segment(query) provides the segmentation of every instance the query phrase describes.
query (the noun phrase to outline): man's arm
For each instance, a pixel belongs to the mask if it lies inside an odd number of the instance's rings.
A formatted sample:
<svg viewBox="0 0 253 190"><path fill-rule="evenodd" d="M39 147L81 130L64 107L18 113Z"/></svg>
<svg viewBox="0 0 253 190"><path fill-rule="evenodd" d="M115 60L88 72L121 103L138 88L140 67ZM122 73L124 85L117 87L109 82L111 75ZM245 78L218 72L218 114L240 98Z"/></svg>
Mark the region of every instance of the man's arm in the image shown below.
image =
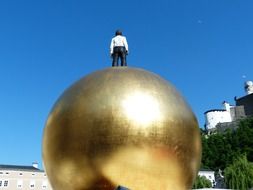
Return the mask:
<svg viewBox="0 0 253 190"><path fill-rule="evenodd" d="M111 40L110 51L111 56L113 53L114 43L114 39Z"/></svg>
<svg viewBox="0 0 253 190"><path fill-rule="evenodd" d="M125 36L123 42L127 52L129 52L128 48L128 44L126 38Z"/></svg>

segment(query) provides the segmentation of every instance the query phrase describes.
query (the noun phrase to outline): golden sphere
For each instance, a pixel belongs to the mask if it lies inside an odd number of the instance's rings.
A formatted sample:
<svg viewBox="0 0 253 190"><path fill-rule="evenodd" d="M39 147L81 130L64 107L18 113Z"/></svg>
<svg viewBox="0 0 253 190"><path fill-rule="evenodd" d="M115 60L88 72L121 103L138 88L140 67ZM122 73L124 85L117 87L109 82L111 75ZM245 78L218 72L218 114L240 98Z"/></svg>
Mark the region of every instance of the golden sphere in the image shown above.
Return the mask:
<svg viewBox="0 0 253 190"><path fill-rule="evenodd" d="M201 156L201 144L197 120L190 108L182 97L172 85L157 75L141 69L125 67L113 67L92 73L78 81L65 91L55 104L47 120L43 140L43 159L46 172L54 190L114 190L119 184L132 190L183 190L190 189L198 171Z"/></svg>

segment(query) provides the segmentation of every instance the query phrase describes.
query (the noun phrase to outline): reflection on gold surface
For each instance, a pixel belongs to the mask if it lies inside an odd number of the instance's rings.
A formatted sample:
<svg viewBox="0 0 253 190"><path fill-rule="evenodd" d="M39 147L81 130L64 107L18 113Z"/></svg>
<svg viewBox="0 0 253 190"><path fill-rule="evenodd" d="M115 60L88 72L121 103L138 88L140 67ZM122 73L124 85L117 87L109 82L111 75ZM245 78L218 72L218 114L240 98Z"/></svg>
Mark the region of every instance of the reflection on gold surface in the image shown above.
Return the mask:
<svg viewBox="0 0 253 190"><path fill-rule="evenodd" d="M180 164L174 155L172 154L168 156L160 157L159 152L163 155L162 151L168 151L166 150L160 150L157 148L153 150L146 147L139 148L129 147L130 148L123 149L118 152L114 153L109 160L102 164L102 172L106 178L111 179L114 184L120 183L121 184L127 184L127 187L133 190L138 189L143 189L143 184L146 184L145 189L148 185L148 189L171 189L176 190L185 189L185 184L181 182L184 181L182 173ZM125 172L126 169L133 173ZM170 183L167 182L170 181Z"/></svg>
<svg viewBox="0 0 253 190"><path fill-rule="evenodd" d="M122 100L122 104L123 108L121 108L125 111L126 117L139 124L142 126L148 126L146 125L152 123L155 121L160 119L161 115L160 111L159 104L155 98L148 94L143 92L135 92L131 94L130 94Z"/></svg>
<svg viewBox="0 0 253 190"><path fill-rule="evenodd" d="M198 169L200 161L201 147L198 125L195 117L188 105L171 84L154 74L141 69L125 67L114 67L95 72L79 80L63 93L54 106L47 120L43 140L43 159L47 174L54 190L114 190L119 184L134 190L181 190L190 189Z"/></svg>

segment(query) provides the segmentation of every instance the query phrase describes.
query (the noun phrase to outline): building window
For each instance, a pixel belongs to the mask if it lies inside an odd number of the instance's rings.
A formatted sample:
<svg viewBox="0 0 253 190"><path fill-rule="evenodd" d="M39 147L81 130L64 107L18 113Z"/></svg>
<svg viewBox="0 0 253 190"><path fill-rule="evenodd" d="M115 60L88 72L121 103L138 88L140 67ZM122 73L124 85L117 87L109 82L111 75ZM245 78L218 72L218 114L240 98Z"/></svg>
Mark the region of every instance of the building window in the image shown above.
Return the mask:
<svg viewBox="0 0 253 190"><path fill-rule="evenodd" d="M0 181L0 187L2 187L2 181Z"/></svg>
<svg viewBox="0 0 253 190"><path fill-rule="evenodd" d="M19 173L20 176L24 175L22 174L24 173Z"/></svg>
<svg viewBox="0 0 253 190"><path fill-rule="evenodd" d="M8 180L5 180L4 183L4 187L8 187Z"/></svg>
<svg viewBox="0 0 253 190"><path fill-rule="evenodd" d="M34 181L30 181L30 189L34 189L35 187L35 181L33 180Z"/></svg>
<svg viewBox="0 0 253 190"><path fill-rule="evenodd" d="M18 180L17 183L17 188L22 188L23 186L23 181L22 180Z"/></svg>
<svg viewBox="0 0 253 190"><path fill-rule="evenodd" d="M47 181L43 181L42 185L42 189L46 189L47 187Z"/></svg>

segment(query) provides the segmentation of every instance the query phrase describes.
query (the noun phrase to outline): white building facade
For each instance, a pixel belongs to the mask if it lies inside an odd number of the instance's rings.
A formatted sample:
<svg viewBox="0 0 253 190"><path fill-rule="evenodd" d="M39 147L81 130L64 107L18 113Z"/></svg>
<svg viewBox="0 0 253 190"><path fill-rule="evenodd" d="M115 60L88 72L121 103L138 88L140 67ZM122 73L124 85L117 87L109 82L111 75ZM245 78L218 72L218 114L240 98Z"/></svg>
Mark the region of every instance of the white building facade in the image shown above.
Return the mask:
<svg viewBox="0 0 253 190"><path fill-rule="evenodd" d="M205 179L207 179L211 182L213 187L214 187L216 183L215 178L215 172L211 170L205 170L203 169L199 171L198 174L199 176L203 176L207 178Z"/></svg>
<svg viewBox="0 0 253 190"><path fill-rule="evenodd" d="M205 127L207 131L214 129L218 123L220 123L231 122L233 119L231 115L230 110L233 106L230 106L227 102L223 102L223 105L224 109L217 109L209 110L204 113L205 115Z"/></svg>
<svg viewBox="0 0 253 190"><path fill-rule="evenodd" d="M45 172L44 171L37 168L37 164L32 165L34 166L26 166L6 165L0 165L0 190L52 190L52 189L49 182Z"/></svg>

